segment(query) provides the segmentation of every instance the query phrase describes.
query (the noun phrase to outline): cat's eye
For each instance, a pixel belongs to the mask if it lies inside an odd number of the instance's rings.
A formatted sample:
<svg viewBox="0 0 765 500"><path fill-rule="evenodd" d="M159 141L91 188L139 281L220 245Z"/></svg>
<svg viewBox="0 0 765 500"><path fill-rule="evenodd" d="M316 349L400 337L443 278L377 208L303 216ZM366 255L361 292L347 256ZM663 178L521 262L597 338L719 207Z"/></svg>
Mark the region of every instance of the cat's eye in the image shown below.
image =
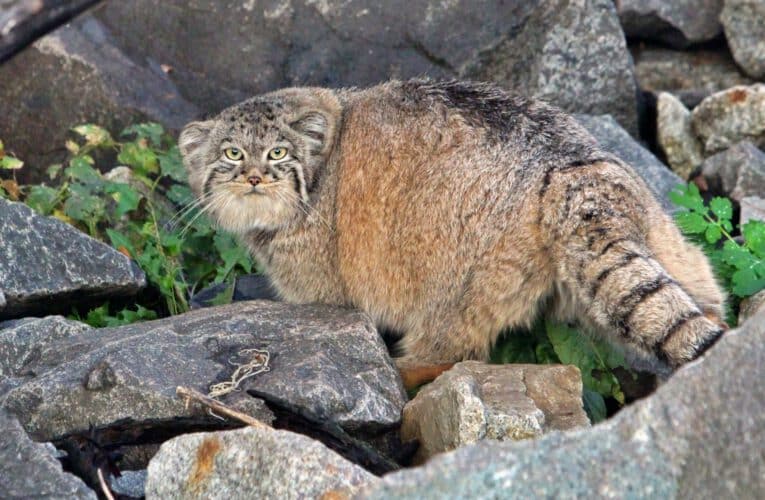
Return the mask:
<svg viewBox="0 0 765 500"><path fill-rule="evenodd" d="M287 148L277 147L272 149L271 149L268 154L268 158L272 160L279 160L285 157L287 153Z"/></svg>
<svg viewBox="0 0 765 500"><path fill-rule="evenodd" d="M226 158L232 161L236 161L237 162L242 160L245 154L240 149L233 147L229 147L224 150L224 154Z"/></svg>

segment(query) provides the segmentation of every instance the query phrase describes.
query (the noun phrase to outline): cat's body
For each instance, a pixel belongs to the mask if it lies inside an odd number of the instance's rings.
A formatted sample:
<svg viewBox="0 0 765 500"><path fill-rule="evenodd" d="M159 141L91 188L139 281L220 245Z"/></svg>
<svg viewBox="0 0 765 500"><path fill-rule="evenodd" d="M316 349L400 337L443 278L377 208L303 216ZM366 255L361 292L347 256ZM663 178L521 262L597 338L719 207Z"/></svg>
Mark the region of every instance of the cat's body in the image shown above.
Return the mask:
<svg viewBox="0 0 765 500"><path fill-rule="evenodd" d="M492 86L457 82L438 83L418 80L388 83L364 90L288 89L259 97L226 110L213 120L190 124L181 135L180 144L195 192L204 198L220 225L242 235L283 299L294 302L324 302L358 307L368 312L378 324L404 333L401 344L405 362L443 362L486 358L498 334L507 327L530 325L543 306L551 305L561 319L576 319L645 359L660 359L675 367L696 357L722 334L723 297L701 252L684 241L676 227L632 169L598 147L593 138L570 117L547 105L506 94Z"/></svg>

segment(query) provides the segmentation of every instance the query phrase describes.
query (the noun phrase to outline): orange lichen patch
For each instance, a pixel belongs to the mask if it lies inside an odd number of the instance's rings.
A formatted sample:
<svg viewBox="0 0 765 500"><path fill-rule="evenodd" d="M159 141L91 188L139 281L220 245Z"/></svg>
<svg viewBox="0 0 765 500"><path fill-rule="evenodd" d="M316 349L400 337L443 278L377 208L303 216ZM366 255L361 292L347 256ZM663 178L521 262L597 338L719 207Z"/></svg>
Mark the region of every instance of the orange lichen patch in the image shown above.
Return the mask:
<svg viewBox="0 0 765 500"><path fill-rule="evenodd" d="M746 89L733 89L729 94L728 98L731 103L740 103L745 101L748 97L748 93Z"/></svg>
<svg viewBox="0 0 765 500"><path fill-rule="evenodd" d="M200 490L205 481L212 471L214 466L214 460L221 448L221 442L215 437L207 437L200 445L197 450L196 459L193 470L188 479L188 488L192 490Z"/></svg>
<svg viewBox="0 0 765 500"><path fill-rule="evenodd" d="M350 498L350 496L347 492L340 490L330 490L325 492L321 495L320 500L346 500Z"/></svg>

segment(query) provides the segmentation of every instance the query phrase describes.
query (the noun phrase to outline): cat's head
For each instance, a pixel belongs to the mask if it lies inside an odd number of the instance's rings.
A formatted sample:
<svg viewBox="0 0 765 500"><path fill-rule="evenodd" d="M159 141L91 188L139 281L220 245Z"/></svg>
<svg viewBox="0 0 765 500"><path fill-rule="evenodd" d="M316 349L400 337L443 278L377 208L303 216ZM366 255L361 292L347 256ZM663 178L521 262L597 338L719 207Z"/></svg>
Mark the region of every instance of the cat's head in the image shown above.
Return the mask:
<svg viewBox="0 0 765 500"><path fill-rule="evenodd" d="M254 98L226 109L213 119L188 124L180 134L179 146L189 177L190 185L204 210L222 227L234 233L244 234L252 230L274 230L287 226L307 213L307 205L334 144L341 114L341 105L333 92L325 89L295 88L279 91Z"/></svg>

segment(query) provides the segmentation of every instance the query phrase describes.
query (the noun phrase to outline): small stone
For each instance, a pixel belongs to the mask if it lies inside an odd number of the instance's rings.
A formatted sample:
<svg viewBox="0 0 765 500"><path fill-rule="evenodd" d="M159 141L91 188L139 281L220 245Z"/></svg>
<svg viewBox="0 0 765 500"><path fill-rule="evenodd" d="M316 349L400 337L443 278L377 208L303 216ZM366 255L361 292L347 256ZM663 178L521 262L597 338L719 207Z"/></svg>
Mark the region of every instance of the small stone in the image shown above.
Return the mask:
<svg viewBox="0 0 765 500"><path fill-rule="evenodd" d="M740 225L744 225L750 220L754 219L762 221L765 221L765 199L757 196L747 196L739 200L741 212L740 215Z"/></svg>
<svg viewBox="0 0 765 500"><path fill-rule="evenodd" d="M703 143L707 155L715 153L730 147L740 141L748 140L759 146L765 144L765 84L758 83L750 86L737 86L714 94L704 99L692 112L692 122L695 133Z"/></svg>
<svg viewBox="0 0 765 500"><path fill-rule="evenodd" d="M113 493L135 498L141 498L145 496L145 487L148 474L146 469L137 471L129 470L122 470L120 477L111 477L110 482L110 486Z"/></svg>
<svg viewBox="0 0 765 500"><path fill-rule="evenodd" d="M221 432L186 434L165 442L149 464L145 498L177 499L240 499L263 498L295 499L302 498L348 498L363 486L377 483L379 479L362 468L346 460L320 443L300 434L263 427L247 427L237 430Z"/></svg>
<svg viewBox="0 0 765 500"><path fill-rule="evenodd" d="M702 147L693 133L691 122L691 113L680 101L670 93L663 92L659 94L657 106L657 128L658 140L666 156L671 169L686 181L694 169L703 162Z"/></svg>
<svg viewBox="0 0 765 500"><path fill-rule="evenodd" d="M667 43L675 48L683 48L691 44L711 40L719 34L722 28L718 19L723 0L621 0L616 2L620 20L627 36Z"/></svg>
<svg viewBox="0 0 765 500"><path fill-rule="evenodd" d="M747 74L757 79L762 79L765 75L765 2L761 0L725 0L720 19L724 28L725 35L734 58Z"/></svg>
<svg viewBox="0 0 765 500"><path fill-rule="evenodd" d="M421 390L404 408L401 432L403 441L417 440L421 444L414 461L420 464L434 455L485 439L516 440L535 438L550 430L562 430L591 425L582 405L582 382L579 370L572 366L550 365L490 365L473 361L465 361L457 364Z"/></svg>
<svg viewBox="0 0 765 500"><path fill-rule="evenodd" d="M765 193L765 154L748 141L743 141L726 150L707 158L703 163L701 172L713 191L721 191L731 198L738 202L749 196L755 196Z"/></svg>
<svg viewBox="0 0 765 500"><path fill-rule="evenodd" d="M755 315L762 310L765 310L765 290L761 290L755 294L742 300L740 306L738 320L739 324L743 324L747 320Z"/></svg>

